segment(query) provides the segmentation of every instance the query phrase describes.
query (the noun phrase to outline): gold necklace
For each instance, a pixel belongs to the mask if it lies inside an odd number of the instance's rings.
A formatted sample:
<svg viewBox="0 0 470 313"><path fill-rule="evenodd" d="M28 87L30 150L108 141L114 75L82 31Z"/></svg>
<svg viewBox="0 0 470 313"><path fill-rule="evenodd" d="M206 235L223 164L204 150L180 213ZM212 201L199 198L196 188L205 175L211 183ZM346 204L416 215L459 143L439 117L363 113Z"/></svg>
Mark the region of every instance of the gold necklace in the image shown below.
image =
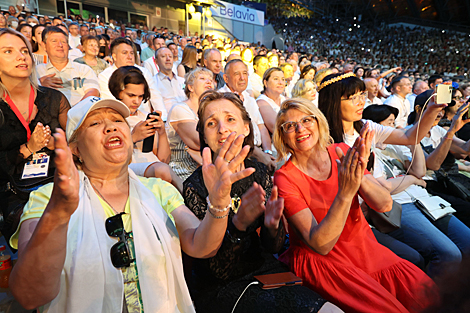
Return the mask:
<svg viewBox="0 0 470 313"><path fill-rule="evenodd" d="M116 215L121 213L123 212L119 212L116 210L114 208L102 195L100 192L94 185L91 181L90 179L89 181L93 188L98 194L101 198L101 199L107 203L116 214Z"/></svg>

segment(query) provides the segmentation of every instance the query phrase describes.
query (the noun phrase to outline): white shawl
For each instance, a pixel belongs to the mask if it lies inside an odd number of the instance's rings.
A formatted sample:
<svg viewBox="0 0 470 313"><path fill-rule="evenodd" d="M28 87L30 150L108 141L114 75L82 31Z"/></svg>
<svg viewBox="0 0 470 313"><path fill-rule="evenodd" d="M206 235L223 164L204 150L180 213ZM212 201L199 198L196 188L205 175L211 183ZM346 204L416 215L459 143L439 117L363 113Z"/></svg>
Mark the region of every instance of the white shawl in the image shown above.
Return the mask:
<svg viewBox="0 0 470 313"><path fill-rule="evenodd" d="M84 172L80 172L80 201L77 209L72 216L68 225L66 258L62 274L59 294L52 302L45 306L45 312L54 313L75 312L79 313L86 312L122 313L124 286L122 272L111 264L110 248L117 242L117 238L110 237L107 233L105 227L106 216L100 202ZM176 228L151 191L144 186L133 172L129 169L129 192L133 234L140 287L144 310L148 312L195 312L183 275L180 243Z"/></svg>

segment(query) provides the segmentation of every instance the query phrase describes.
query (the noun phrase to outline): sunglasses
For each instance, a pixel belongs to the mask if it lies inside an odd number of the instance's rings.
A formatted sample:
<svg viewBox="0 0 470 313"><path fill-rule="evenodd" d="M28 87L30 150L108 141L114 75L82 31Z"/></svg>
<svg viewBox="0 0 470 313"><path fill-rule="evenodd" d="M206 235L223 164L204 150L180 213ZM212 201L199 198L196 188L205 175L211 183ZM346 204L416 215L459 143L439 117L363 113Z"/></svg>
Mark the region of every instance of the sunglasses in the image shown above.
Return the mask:
<svg viewBox="0 0 470 313"><path fill-rule="evenodd" d="M119 268L129 267L131 263L135 261L133 258L132 260L130 250L128 244L127 239L130 238L129 233L125 232L122 217L125 213L121 213L106 219L105 224L106 230L109 236L119 238L119 242L118 242L111 247L110 254L112 263L114 267Z"/></svg>

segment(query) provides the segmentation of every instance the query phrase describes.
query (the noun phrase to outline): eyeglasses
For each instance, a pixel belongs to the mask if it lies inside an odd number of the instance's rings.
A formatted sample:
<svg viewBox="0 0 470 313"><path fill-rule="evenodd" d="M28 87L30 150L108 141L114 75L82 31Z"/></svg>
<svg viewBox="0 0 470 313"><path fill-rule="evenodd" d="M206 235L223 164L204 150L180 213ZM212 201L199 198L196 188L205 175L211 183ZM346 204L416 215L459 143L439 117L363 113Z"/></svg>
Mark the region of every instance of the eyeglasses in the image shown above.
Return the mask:
<svg viewBox="0 0 470 313"><path fill-rule="evenodd" d="M365 92L359 95L355 95L347 99L341 99L342 101L351 100L353 105L359 105L360 103L365 101L368 96L368 91L365 91Z"/></svg>
<svg viewBox="0 0 470 313"><path fill-rule="evenodd" d="M292 121L286 122L281 125L281 129L286 133L290 133L294 132L297 128L300 123L304 128L306 128L311 127L314 123L316 120L316 116L314 115L310 115L301 119L300 121L296 122Z"/></svg>
<svg viewBox="0 0 470 313"><path fill-rule="evenodd" d="M463 99L465 98L461 96L457 96L452 99L455 99L457 101L465 100Z"/></svg>
<svg viewBox="0 0 470 313"><path fill-rule="evenodd" d="M129 247L127 241L128 238L130 238L129 233L125 232L123 224L122 215L125 213L121 213L106 219L105 224L106 230L109 236L120 238L118 242L111 247L110 254L112 263L114 267L118 268L129 267L131 263L135 261L135 259L131 259L131 255Z"/></svg>

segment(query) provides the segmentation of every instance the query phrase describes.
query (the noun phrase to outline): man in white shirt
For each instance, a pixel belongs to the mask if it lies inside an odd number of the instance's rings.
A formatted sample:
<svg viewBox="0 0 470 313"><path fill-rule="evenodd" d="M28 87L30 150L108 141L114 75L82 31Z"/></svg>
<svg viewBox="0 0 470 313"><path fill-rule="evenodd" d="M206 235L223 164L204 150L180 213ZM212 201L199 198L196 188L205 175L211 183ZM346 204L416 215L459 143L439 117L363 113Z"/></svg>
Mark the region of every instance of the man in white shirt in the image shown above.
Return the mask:
<svg viewBox="0 0 470 313"><path fill-rule="evenodd" d="M257 55L253 60L253 65L254 73L249 76L249 78L251 85L251 89L253 93L254 99L258 98L264 88L263 79L264 72L269 68L269 63L268 58L264 55Z"/></svg>
<svg viewBox="0 0 470 313"><path fill-rule="evenodd" d="M132 42L128 39L120 37L114 40L111 44L111 51L114 62L113 66L106 68L98 77L99 83L101 90L101 98L108 99L115 99L109 90L108 83L109 79L114 71L118 68L124 66L134 66L140 69L146 80L150 90L151 96L150 103L143 103L141 108L145 111L150 112L157 110L162 112L162 119L166 121L167 114L162 97L155 84L153 77L149 71L142 67L135 64L135 57Z"/></svg>
<svg viewBox="0 0 470 313"><path fill-rule="evenodd" d="M73 22L68 26L69 34L69 40L68 40L70 48L79 48L80 50L80 38L81 40L79 25L77 22Z"/></svg>
<svg viewBox="0 0 470 313"><path fill-rule="evenodd" d="M366 99L366 103L364 107L364 108L372 104L383 104L383 102L377 97L379 90L379 86L378 81L374 78L365 78L364 81L366 88L367 93L368 91L368 96Z"/></svg>
<svg viewBox="0 0 470 313"><path fill-rule="evenodd" d="M157 64L156 57L155 53L154 54L154 55L147 59L143 62L143 67L145 68L154 76L160 71ZM166 47L165 42L165 41L162 37L158 36L157 36L153 38L153 46L156 53L156 51L162 47Z"/></svg>
<svg viewBox="0 0 470 313"><path fill-rule="evenodd" d="M418 80L414 83L412 91L414 92L406 97L410 103L410 112L414 111L414 103L417 96L422 93L429 89L429 87L427 83L425 81L421 80Z"/></svg>
<svg viewBox="0 0 470 313"><path fill-rule="evenodd" d="M178 53L178 59L181 63L183 52L187 44L187 39L185 37L181 37L179 40Z"/></svg>
<svg viewBox="0 0 470 313"><path fill-rule="evenodd" d="M172 69L174 73L177 73L177 66L178 66L180 62L178 60L178 50L177 45L173 42L172 42L167 45L168 49L170 49L173 55L173 65Z"/></svg>
<svg viewBox="0 0 470 313"><path fill-rule="evenodd" d="M173 70L173 54L169 48L163 47L156 51L156 56L157 64L160 70L155 77L156 85L162 96L165 107L168 113L170 111L171 107L175 104L186 100L186 96L184 92L184 85L185 81L184 78L177 76Z"/></svg>
<svg viewBox="0 0 470 313"><path fill-rule="evenodd" d="M47 27L43 32L42 37L48 57L48 63L37 65L37 72L41 85L59 90L66 96L71 106L88 97L93 96L100 97L100 90L97 78L93 70L88 66L71 61L68 57L69 50L67 34L58 27Z"/></svg>
<svg viewBox="0 0 470 313"><path fill-rule="evenodd" d="M267 165L270 170L275 170L275 164L271 149L271 139L260 113L256 101L246 90L248 82L248 68L242 60L238 59L233 59L226 64L225 69L225 74L223 75L226 85L218 90L220 92L232 92L238 95L243 102L243 104L251 119L252 123L254 138L254 142L255 146L253 152L253 157L259 161Z"/></svg>
<svg viewBox="0 0 470 313"><path fill-rule="evenodd" d="M393 79L391 83L391 87L392 95L385 100L384 104L389 105L398 109L399 113L395 121L395 126L398 128L404 128L407 126L407 122L408 116L410 112L410 104L406 97L412 90L412 85L408 77L400 76Z"/></svg>

